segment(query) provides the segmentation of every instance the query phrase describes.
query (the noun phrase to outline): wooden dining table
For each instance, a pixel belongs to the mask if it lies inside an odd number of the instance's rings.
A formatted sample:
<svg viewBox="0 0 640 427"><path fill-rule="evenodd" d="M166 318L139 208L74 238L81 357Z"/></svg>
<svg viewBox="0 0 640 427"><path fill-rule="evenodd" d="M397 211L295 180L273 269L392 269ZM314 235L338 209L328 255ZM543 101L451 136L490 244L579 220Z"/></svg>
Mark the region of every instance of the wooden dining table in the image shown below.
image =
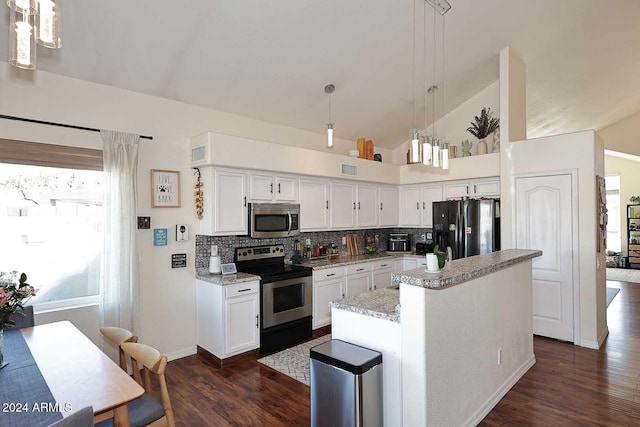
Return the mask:
<svg viewBox="0 0 640 427"><path fill-rule="evenodd" d="M55 401L59 405L63 418L75 411L87 406L93 406L95 423L113 416L114 426L129 426L128 408L127 403L139 397L144 393L144 389L135 381L68 320L21 329L20 331Z"/></svg>

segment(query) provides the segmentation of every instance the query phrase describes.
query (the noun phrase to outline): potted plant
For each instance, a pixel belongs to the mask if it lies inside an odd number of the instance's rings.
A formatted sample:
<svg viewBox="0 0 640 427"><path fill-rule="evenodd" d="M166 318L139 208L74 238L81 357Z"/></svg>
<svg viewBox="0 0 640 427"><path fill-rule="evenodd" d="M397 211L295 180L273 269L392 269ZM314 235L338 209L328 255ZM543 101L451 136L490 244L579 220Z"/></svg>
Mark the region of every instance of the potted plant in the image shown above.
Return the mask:
<svg viewBox="0 0 640 427"><path fill-rule="evenodd" d="M9 273L0 272L0 368L3 364L3 330L11 327L16 324L10 317L15 313L21 313L27 300L35 294L35 289L26 282L27 276L24 272L18 276L17 271L13 271Z"/></svg>
<svg viewBox="0 0 640 427"><path fill-rule="evenodd" d="M491 134L497 129L499 128L499 118L494 118L489 107L483 107L480 116L475 116L474 122L469 123L472 125L466 130L477 138L478 137L477 154L486 154L487 150L487 146L485 140L485 138Z"/></svg>

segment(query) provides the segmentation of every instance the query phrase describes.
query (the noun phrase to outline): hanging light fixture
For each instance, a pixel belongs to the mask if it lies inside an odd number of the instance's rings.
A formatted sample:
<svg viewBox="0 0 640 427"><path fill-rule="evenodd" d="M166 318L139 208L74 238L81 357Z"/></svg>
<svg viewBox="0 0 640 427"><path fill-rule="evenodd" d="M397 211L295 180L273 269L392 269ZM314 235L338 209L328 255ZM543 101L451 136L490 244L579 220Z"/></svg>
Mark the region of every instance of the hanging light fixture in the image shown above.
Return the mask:
<svg viewBox="0 0 640 427"><path fill-rule="evenodd" d="M427 9L425 4L424 17L424 53L425 75L425 126L422 147L422 163L426 166L431 166L435 168L449 169L449 154L448 143L443 133L442 137L437 137L435 126L436 119L435 110L435 97L439 87L435 84L436 76L436 24L435 11L443 16L442 47L442 75L443 97L443 110L442 119L444 124L444 114L445 110L444 103L444 15L451 7L449 3L445 0L425 0L425 2L431 5L434 11L433 17L433 76L434 82L431 86L427 86L426 75L427 53L426 24L427 20L426 11ZM430 138L427 134L427 95L431 95L432 99L432 134Z"/></svg>
<svg viewBox="0 0 640 427"><path fill-rule="evenodd" d="M410 134L411 139L410 146L410 163L419 163L421 158L421 151L420 136L416 124L416 57L415 53L416 45L416 27L415 23L416 19L416 9L415 0L413 1L413 33L412 56L413 60L412 67L413 95L413 128Z"/></svg>
<svg viewBox="0 0 640 427"><path fill-rule="evenodd" d="M61 13L60 0L7 0L7 5L10 9L10 17L9 36L11 49L9 62L16 67L26 69L36 69L36 43L47 48L58 48L62 47L61 26Z"/></svg>
<svg viewBox="0 0 640 427"><path fill-rule="evenodd" d="M333 84L329 84L324 87L324 92L329 95L329 123L327 123L327 148L333 148L334 144L334 137L333 132L334 132L331 114L331 94L335 91L335 87Z"/></svg>

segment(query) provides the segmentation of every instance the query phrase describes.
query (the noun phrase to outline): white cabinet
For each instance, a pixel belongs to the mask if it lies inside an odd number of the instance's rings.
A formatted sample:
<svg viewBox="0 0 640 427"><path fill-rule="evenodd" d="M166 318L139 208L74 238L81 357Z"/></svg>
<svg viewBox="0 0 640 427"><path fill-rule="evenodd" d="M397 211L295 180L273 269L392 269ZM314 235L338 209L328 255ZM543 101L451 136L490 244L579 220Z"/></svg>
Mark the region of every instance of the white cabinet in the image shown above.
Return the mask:
<svg viewBox="0 0 640 427"><path fill-rule="evenodd" d="M392 282L392 272L394 268L394 260L389 259L372 261L371 282L372 280L371 286L373 290L385 288L391 286Z"/></svg>
<svg viewBox="0 0 640 427"><path fill-rule="evenodd" d="M372 280L370 272L372 267L371 263L362 263L346 266L345 296L348 297L372 290Z"/></svg>
<svg viewBox="0 0 640 427"><path fill-rule="evenodd" d="M401 208L400 213L400 226L409 227L432 227L432 202L442 200L442 185L437 184L431 185L400 187Z"/></svg>
<svg viewBox="0 0 640 427"><path fill-rule="evenodd" d="M377 227L378 223L378 186L375 185L359 184L357 186L356 218L357 227L363 228L368 227Z"/></svg>
<svg viewBox="0 0 640 427"><path fill-rule="evenodd" d="M220 169L216 169L214 173L214 195L215 199L214 206L214 235L234 235L247 234L247 224L248 218L247 207L246 184L247 176L245 173Z"/></svg>
<svg viewBox="0 0 640 427"><path fill-rule="evenodd" d="M402 271L412 270L418 268L426 268L426 257L417 257L413 258L403 258L402 261Z"/></svg>
<svg viewBox="0 0 640 427"><path fill-rule="evenodd" d="M328 181L308 179L300 179L300 195L299 199L300 207L300 225L301 231L321 230L329 228L329 186Z"/></svg>
<svg viewBox="0 0 640 427"><path fill-rule="evenodd" d="M482 179L466 181L457 181L445 184L445 198L448 200L466 198L466 197L473 198L491 197L498 198L500 197L500 181L498 177L494 178Z"/></svg>
<svg viewBox="0 0 640 427"><path fill-rule="evenodd" d="M331 323L331 309L329 303L335 301L342 299L344 295L344 287L345 267L337 267L333 268L320 270L313 272L313 315L312 328L316 329Z"/></svg>
<svg viewBox="0 0 640 427"><path fill-rule="evenodd" d="M298 199L298 178L267 174L255 173L249 174L249 200L254 201L277 202L296 202Z"/></svg>
<svg viewBox="0 0 640 427"><path fill-rule="evenodd" d="M223 359L258 348L260 344L259 323L259 281L253 281L224 286L201 280L197 280L197 344L218 358Z"/></svg>
<svg viewBox="0 0 640 427"><path fill-rule="evenodd" d="M379 221L378 223L380 227L396 227L398 224L398 187L389 187L381 186L379 189Z"/></svg>
<svg viewBox="0 0 640 427"><path fill-rule="evenodd" d="M330 184L330 200L329 204L330 220L330 227L334 229L355 228L356 207L355 192L355 185L348 182L342 182L332 181Z"/></svg>

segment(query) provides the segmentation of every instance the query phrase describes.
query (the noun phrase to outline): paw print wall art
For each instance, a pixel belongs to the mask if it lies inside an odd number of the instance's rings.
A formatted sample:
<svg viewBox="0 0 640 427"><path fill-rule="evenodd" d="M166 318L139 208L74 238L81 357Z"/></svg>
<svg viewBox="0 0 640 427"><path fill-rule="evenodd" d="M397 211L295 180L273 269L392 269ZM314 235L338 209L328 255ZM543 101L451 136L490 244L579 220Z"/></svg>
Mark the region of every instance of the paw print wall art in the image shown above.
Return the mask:
<svg viewBox="0 0 640 427"><path fill-rule="evenodd" d="M151 169L151 176L152 208L163 207L169 207L178 208L181 206L180 195L180 171L158 170Z"/></svg>

